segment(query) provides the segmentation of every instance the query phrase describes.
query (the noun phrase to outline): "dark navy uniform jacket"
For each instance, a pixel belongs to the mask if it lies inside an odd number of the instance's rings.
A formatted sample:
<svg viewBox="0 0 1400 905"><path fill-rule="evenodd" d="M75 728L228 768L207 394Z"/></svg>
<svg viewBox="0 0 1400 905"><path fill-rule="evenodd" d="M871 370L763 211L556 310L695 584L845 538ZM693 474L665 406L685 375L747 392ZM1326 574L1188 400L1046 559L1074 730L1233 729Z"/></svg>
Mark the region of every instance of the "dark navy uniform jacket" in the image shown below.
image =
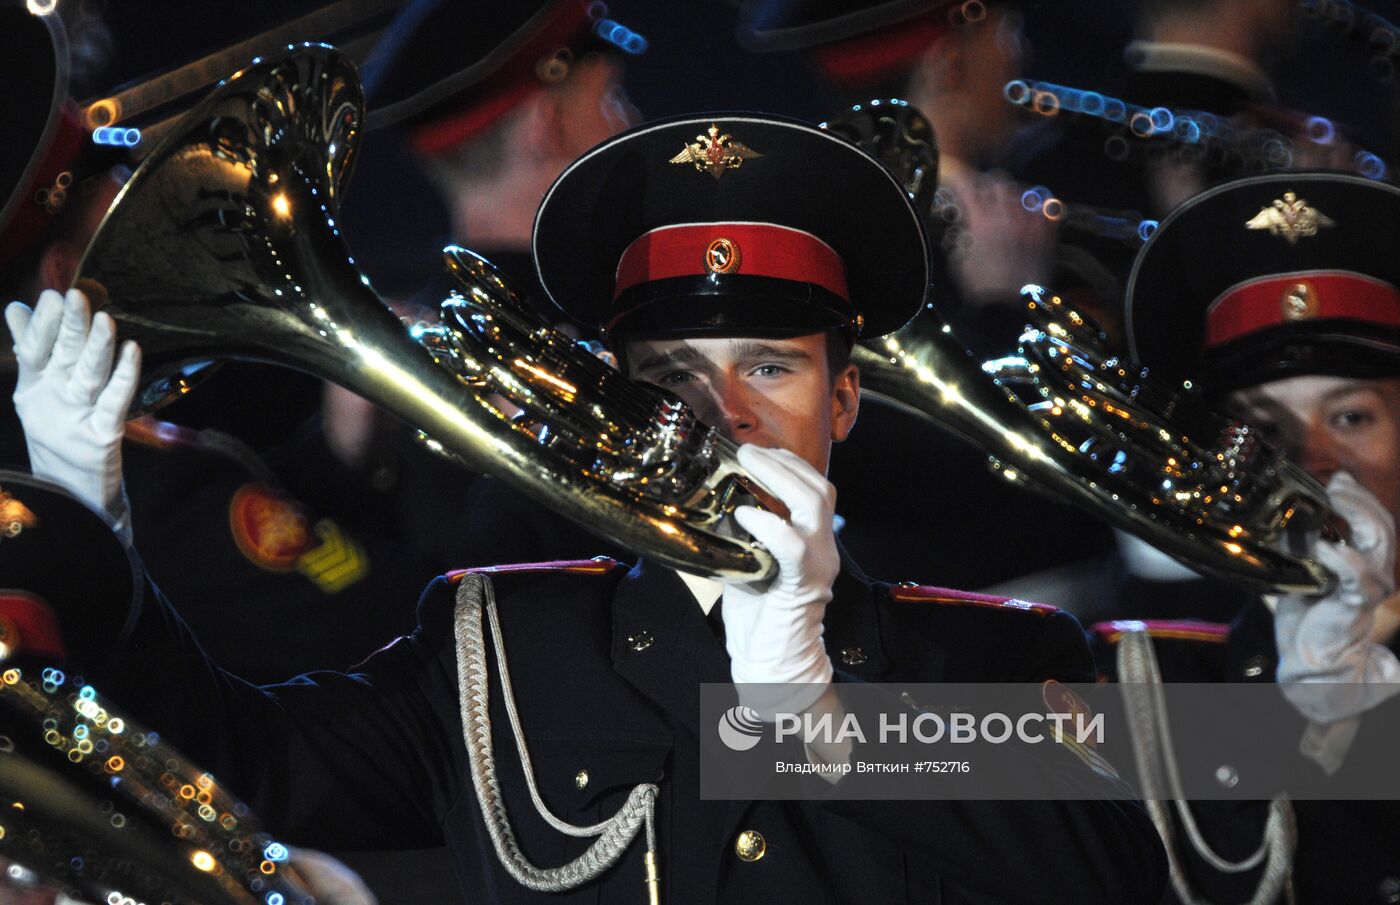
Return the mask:
<svg viewBox="0 0 1400 905"><path fill-rule="evenodd" d="M1160 846L1147 816L1132 802L706 802L699 798L698 683L730 681L727 654L677 573L643 563L630 571L605 560L564 565L491 569L518 704L544 801L561 819L584 824L609 817L638 782L659 782L658 839L664 901L758 903L1047 902L1155 903L1166 877ZM288 840L328 849L428 845L446 839L467 902L643 902L642 845L636 845L600 881L566 895L533 894L511 880L495 860L470 782L459 715L453 630L454 576L435 579L421 597L418 629L372 655L351 673L315 672L281 685L254 687L214 667L152 585L137 587L130 612L63 613L64 630L91 683L206 766ZM1062 612L955 592L909 590L875 584L847 563L826 614L825 640L844 681L900 682L1086 680L1093 666L1077 622ZM564 837L545 826L529 803L492 667L491 702L500 782L521 848L534 864L553 867L580 853L589 841ZM750 863L735 856L735 837L747 829L765 836L766 855ZM652 644L628 643L645 631Z"/></svg>
<svg viewBox="0 0 1400 905"><path fill-rule="evenodd" d="M1295 800L1294 805L1298 837L1292 884L1297 903L1400 903L1400 801ZM1278 657L1272 615L1260 599L1250 597L1230 624L1191 620L1121 621L1098 623L1090 630L1096 658L1107 678L1117 678L1113 668L1116 645L1125 629L1145 627L1151 635L1164 682L1204 683L1227 682L1266 683L1276 680ZM1192 802L1192 808L1205 840L1220 854L1233 862L1245 859L1261 844L1267 813L1264 801L1225 802ZM1193 888L1208 901L1222 904L1248 902L1260 879L1259 869L1230 875L1217 871L1196 854L1178 826L1176 850L1185 856L1185 867ZM1281 777L1305 778L1317 768L1298 753L1297 743L1306 725L1299 715L1290 730L1269 726L1269 743L1276 749L1266 768L1280 783L1272 792L1287 788ZM1400 710L1393 701L1362 716L1362 730L1347 757L1345 769L1377 769L1375 758L1393 762L1394 754L1367 744L1366 723L1400 718ZM1217 742L1192 735L1189 724L1173 727L1177 745L1211 746Z"/></svg>

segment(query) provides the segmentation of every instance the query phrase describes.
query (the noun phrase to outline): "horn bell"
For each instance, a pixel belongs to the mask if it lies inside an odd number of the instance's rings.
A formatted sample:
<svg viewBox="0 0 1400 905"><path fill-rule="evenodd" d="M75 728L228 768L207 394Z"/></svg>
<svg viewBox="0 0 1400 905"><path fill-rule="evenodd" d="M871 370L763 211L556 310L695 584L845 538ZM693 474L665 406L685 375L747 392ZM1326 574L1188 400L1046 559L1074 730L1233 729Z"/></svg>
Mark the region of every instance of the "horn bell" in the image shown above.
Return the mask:
<svg viewBox="0 0 1400 905"><path fill-rule="evenodd" d="M254 64L227 79L161 139L120 192L83 258L76 284L117 321L119 335L143 346L144 370L134 412L148 411L192 388L204 362L225 357L294 367L344 386L414 426L468 468L496 475L547 506L630 549L666 564L711 576L762 579L776 570L768 551L732 528L727 515L735 505L751 501L731 447L676 401L648 395L649 418L670 419L655 429L667 436L645 474L599 473L576 456L560 456L496 402L501 388L450 367L468 356L439 344L433 352L412 338L357 268L338 227L338 203L350 176L364 115L361 87L350 59L326 45L302 45ZM445 302L444 317L512 318L521 340L504 363L474 352L477 374L513 375L512 394L546 397L581 374L598 383L594 358L532 317L496 274ZM559 405L551 416L595 429L609 418ZM591 442L641 445L630 435L608 435ZM618 403L589 391L589 404L600 411ZM652 482L655 470L688 476L684 481ZM626 381L617 375L607 382L614 392ZM464 314L464 298L478 307Z"/></svg>

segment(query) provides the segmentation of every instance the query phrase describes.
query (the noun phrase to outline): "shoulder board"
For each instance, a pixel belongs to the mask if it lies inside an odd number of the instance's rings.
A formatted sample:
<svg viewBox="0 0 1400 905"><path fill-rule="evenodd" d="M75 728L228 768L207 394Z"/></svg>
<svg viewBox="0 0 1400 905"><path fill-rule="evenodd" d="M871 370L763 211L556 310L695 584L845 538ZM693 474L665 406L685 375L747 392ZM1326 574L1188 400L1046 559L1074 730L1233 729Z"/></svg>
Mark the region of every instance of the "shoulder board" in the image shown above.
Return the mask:
<svg viewBox="0 0 1400 905"><path fill-rule="evenodd" d="M1017 599L915 584L910 582L903 582L890 587L889 593L892 600L898 602L934 603L958 606L972 606L1024 611L1043 616L1058 612L1058 608L1050 605L1033 603Z"/></svg>
<svg viewBox="0 0 1400 905"><path fill-rule="evenodd" d="M528 572L562 572L575 574L606 575L622 564L613 559L601 556L592 559L551 561L545 562L498 565L456 570L446 573L446 577L453 583L459 582L465 574L480 574L489 575Z"/></svg>
<svg viewBox="0 0 1400 905"><path fill-rule="evenodd" d="M1145 631L1153 639L1182 640L1218 644L1226 643L1230 632L1230 625L1192 620L1114 620L1094 624L1091 628L1099 637L1110 644L1118 642L1125 633Z"/></svg>

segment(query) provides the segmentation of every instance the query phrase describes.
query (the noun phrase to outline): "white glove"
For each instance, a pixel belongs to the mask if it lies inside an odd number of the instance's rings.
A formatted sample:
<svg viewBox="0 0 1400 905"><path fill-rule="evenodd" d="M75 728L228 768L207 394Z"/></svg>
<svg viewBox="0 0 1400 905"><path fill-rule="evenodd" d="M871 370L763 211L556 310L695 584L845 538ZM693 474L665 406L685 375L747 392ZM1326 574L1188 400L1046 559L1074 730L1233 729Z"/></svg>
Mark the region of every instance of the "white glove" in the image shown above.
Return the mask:
<svg viewBox="0 0 1400 905"><path fill-rule="evenodd" d="M140 351L132 341L124 344L114 371L115 326L111 316L100 312L90 323L88 301L80 291L70 289L66 298L51 289L42 293L34 310L17 301L6 307L5 318L14 340L19 373L13 401L24 431L33 474L63 486L89 506L110 516L125 540L130 541L127 507L122 485L121 451L124 423L135 389L140 367Z"/></svg>
<svg viewBox="0 0 1400 905"><path fill-rule="evenodd" d="M1347 472L1337 472L1327 486L1332 507L1351 525L1352 542L1342 545L1319 540L1314 551L1318 561L1337 575L1337 588L1321 600L1292 594L1279 597L1275 611L1275 630L1279 653L1278 679L1289 702L1313 722L1327 724L1358 715L1400 692L1400 662L1390 650L1369 640L1378 605L1395 590L1395 524L1392 515Z"/></svg>
<svg viewBox="0 0 1400 905"><path fill-rule="evenodd" d="M302 848L294 848L290 850L289 864L305 882L307 889L313 896L318 905L377 905L377 898L357 873L337 859L323 852Z"/></svg>
<svg viewBox="0 0 1400 905"><path fill-rule="evenodd" d="M771 722L777 712L802 712L812 706L828 688L834 672L822 640L823 618L840 567L833 528L836 489L815 469L791 451L744 445L738 449L738 462L788 507L791 521L752 506L739 507L734 514L736 521L775 556L780 571L765 587L751 583L725 582L722 612L732 673L741 701Z"/></svg>

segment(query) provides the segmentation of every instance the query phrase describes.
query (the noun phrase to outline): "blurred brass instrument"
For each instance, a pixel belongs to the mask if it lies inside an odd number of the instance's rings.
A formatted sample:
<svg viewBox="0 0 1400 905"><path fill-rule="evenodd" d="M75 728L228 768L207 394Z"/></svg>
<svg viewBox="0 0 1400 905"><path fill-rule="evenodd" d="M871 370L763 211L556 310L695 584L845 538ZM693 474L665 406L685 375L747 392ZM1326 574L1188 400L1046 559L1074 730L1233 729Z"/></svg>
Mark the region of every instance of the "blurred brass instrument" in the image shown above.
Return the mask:
<svg viewBox="0 0 1400 905"><path fill-rule="evenodd" d="M87 685L55 668L30 668L5 660L0 678L0 793L8 803L0 827L0 856L11 860L6 872L11 883L21 887L48 882L73 891L93 903L165 902L178 905L311 905L314 897L289 863L290 849L270 837L243 805L215 780L150 731L128 719ZM0 880L0 899L11 900Z"/></svg>
<svg viewBox="0 0 1400 905"><path fill-rule="evenodd" d="M534 315L485 261L454 247L444 254L458 288L442 307L442 324L415 342L358 271L337 227L337 203L349 177L363 120L363 98L354 67L344 55L325 45L304 45L255 63L225 80L152 149L113 203L80 266L79 287L117 320L119 336L140 342L146 363L134 413L148 411L194 387L202 362L232 357L290 366L336 382L402 418L431 439L431 445L471 468L499 476L523 492L593 531L658 561L704 575L763 578L775 568L767 551L730 526L729 511L753 498L729 442L658 388L630 383Z"/></svg>
<svg viewBox="0 0 1400 905"><path fill-rule="evenodd" d="M1394 76L1400 56L1400 28L1373 10L1346 0L1300 0L1299 4L1305 16L1342 37L1351 39L1363 47L1369 56L1367 67L1370 73L1382 82L1389 82Z"/></svg>
<svg viewBox="0 0 1400 905"><path fill-rule="evenodd" d="M977 362L931 304L894 335L859 343L853 354L865 393L957 433L989 453L994 468L1011 480L1026 481L1088 510L1111 525L1137 535L1197 571L1260 592L1319 592L1331 587L1333 576L1312 560L1281 552L1279 542L1286 530L1329 523L1324 489L1301 469L1280 457L1249 425L1213 414L1198 401L1178 395L1143 369L1115 357L1104 345L1101 332L1086 318L1040 287L1027 287L1022 292L1027 320L1017 355L989 362ZM887 103L856 108L827 127L861 143L889 165L925 211L933 186L937 150L914 108ZM917 186L907 176L917 172Z"/></svg>
<svg viewBox="0 0 1400 905"><path fill-rule="evenodd" d="M1095 91L1040 81L1013 79L1003 87L1004 100L1043 117L1072 116L1100 123L1104 130L1104 155L1118 162L1134 156L1154 161L1170 155L1172 159L1236 174L1298 166L1315 155L1317 148L1345 149L1345 160L1325 158L1326 167L1349 169L1371 180L1388 180L1392 176L1385 161L1370 151L1352 144L1343 128L1328 118L1255 104L1234 118L1202 110L1142 106Z"/></svg>
<svg viewBox="0 0 1400 905"><path fill-rule="evenodd" d="M1035 186L1024 191L1021 197L1021 207L1029 213L1037 213L1067 229L1082 231L1136 248L1145 243L1158 226L1158 221L1145 217L1136 210L1110 209L1077 203L1069 203L1055 196L1045 186Z"/></svg>

